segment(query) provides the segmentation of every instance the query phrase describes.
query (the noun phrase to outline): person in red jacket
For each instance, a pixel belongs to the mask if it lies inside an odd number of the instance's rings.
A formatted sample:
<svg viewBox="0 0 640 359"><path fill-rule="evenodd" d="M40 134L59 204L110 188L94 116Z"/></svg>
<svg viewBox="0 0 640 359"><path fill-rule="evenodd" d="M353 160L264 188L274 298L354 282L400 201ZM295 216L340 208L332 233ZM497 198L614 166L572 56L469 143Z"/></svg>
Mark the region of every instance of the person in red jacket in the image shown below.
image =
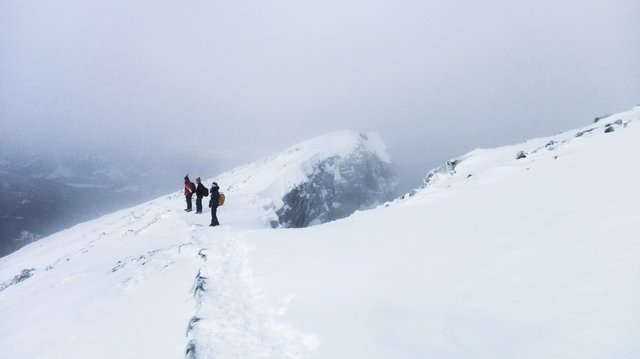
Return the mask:
<svg viewBox="0 0 640 359"><path fill-rule="evenodd" d="M187 174L184 178L184 191L186 199L187 205L187 209L186 207L185 211L188 212L192 211L192 200L193 192L194 194L196 188L195 184L190 181L188 176Z"/></svg>

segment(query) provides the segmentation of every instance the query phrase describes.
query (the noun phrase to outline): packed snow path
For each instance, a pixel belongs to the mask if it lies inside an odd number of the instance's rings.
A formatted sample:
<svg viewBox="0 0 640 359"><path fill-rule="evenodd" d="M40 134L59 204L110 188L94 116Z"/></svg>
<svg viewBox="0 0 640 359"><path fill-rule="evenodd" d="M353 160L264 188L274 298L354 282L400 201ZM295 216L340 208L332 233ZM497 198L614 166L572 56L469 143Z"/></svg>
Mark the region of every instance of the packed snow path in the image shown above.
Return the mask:
<svg viewBox="0 0 640 359"><path fill-rule="evenodd" d="M191 235L195 244L200 247L198 254L202 261L202 265L195 276L192 291L197 309L190 321L187 330L189 341L186 354L188 358L298 358L316 346L314 336L303 336L289 326L278 322L274 315L278 313L260 304L260 293L254 285L247 255L249 249L242 240L243 232L233 230L224 225L214 229L197 224L193 224Z"/></svg>
<svg viewBox="0 0 640 359"><path fill-rule="evenodd" d="M3 273L13 271L17 275L0 286L0 317L4 319L0 329L0 358L58 358L62 357L123 358L155 357L160 358L297 358L317 346L315 337L302 335L293 328L277 321L278 310L261 305L259 291L254 286L247 258L248 248L242 238L248 230L237 230L227 225L209 227L209 214L186 213L182 209L184 196L174 195L132 209L118 212L100 219L100 226L93 227L83 224L59 233L25 249L28 254L19 258L7 257L0 260ZM15 346L25 331L30 332L34 346ZM42 323L35 331L25 323Z"/></svg>

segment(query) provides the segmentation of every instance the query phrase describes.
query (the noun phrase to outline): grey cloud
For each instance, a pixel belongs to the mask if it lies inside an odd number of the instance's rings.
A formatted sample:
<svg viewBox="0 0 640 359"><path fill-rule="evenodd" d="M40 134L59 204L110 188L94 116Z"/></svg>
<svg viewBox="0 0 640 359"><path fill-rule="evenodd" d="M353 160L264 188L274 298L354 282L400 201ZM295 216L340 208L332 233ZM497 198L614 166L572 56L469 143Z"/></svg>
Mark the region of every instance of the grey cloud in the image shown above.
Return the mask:
<svg viewBox="0 0 640 359"><path fill-rule="evenodd" d="M201 157L202 169L214 171L248 162L315 135L344 128L381 133L399 167L406 189L418 182L431 166L476 147L492 147L583 125L596 115L624 110L640 102L640 27L636 26L640 5L637 1L319 1L116 1L102 2L70 1L7 1L0 4L0 126L3 144L50 152L131 151L156 154L183 153Z"/></svg>

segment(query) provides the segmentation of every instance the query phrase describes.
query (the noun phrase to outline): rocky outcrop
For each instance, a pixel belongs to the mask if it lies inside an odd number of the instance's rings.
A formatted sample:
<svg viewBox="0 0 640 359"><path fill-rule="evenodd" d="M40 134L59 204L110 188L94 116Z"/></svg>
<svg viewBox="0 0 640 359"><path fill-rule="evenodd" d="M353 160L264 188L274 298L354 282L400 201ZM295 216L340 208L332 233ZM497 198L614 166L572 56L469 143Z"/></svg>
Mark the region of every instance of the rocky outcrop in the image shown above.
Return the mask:
<svg viewBox="0 0 640 359"><path fill-rule="evenodd" d="M390 164L382 160L374 153L367 151L365 146L358 146L353 152L347 155L339 155L328 158L316 164L307 180L294 188L283 197L283 206L276 211L280 226L287 227L304 227L330 221L349 216L357 210L368 209L392 199L396 184L396 178Z"/></svg>

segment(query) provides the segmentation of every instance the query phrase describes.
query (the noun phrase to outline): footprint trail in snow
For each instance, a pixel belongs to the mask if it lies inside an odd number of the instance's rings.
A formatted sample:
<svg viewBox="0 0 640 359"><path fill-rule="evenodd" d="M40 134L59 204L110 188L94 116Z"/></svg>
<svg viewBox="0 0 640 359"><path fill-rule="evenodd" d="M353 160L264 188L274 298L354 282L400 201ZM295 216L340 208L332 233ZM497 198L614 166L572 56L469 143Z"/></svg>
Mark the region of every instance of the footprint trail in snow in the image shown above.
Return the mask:
<svg viewBox="0 0 640 359"><path fill-rule="evenodd" d="M267 307L260 301L260 290L254 285L247 255L250 247L243 241L244 233L225 226L214 228L194 225L191 233L195 244L201 246L198 255L203 264L193 278L192 294L195 304L195 311L186 328L187 344L185 351L185 358L299 358L319 345L315 336L302 334L294 328L278 321L276 310Z"/></svg>

